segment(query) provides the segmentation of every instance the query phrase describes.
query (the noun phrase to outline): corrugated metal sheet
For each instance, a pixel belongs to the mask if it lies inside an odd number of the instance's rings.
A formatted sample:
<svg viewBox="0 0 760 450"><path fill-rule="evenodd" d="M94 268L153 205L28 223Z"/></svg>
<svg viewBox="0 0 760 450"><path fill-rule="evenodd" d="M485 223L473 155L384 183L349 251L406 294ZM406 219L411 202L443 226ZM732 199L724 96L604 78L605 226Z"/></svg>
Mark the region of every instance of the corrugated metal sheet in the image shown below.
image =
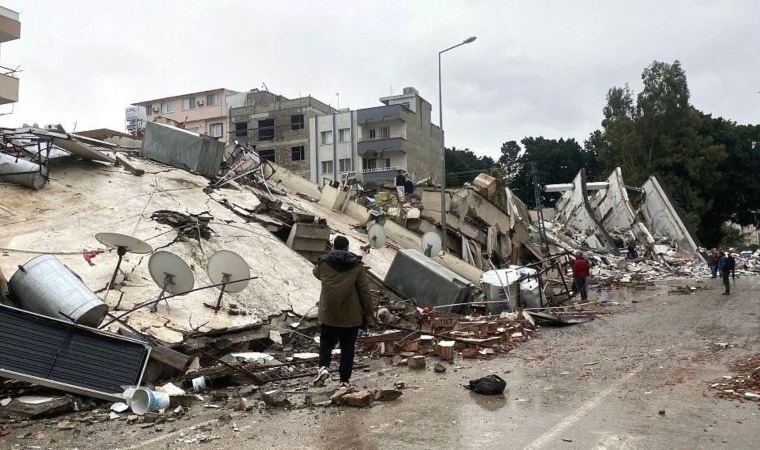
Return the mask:
<svg viewBox="0 0 760 450"><path fill-rule="evenodd" d="M0 376L28 381L67 391L105 399L112 399L123 391L122 386L139 385L149 356L150 348L146 343L6 306L0 304Z"/></svg>
<svg viewBox="0 0 760 450"><path fill-rule="evenodd" d="M189 131L162 124L147 122L145 136L142 144L141 155L172 166L211 176L217 175L221 164L224 152L224 144L211 137L199 135Z"/></svg>

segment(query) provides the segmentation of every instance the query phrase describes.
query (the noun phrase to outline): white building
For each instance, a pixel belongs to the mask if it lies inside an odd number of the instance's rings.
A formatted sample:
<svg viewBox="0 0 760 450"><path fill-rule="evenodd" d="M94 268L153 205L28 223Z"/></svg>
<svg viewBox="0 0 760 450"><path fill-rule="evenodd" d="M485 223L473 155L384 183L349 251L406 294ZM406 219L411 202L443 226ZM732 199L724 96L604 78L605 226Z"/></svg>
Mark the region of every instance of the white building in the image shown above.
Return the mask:
<svg viewBox="0 0 760 450"><path fill-rule="evenodd" d="M342 173L355 172L358 179L366 186L374 187L392 183L398 170L405 170L414 181L429 177L435 183L439 180L441 129L431 122L431 104L421 97L416 89L407 86L401 95L380 98L382 106L360 109L355 111L343 110L333 114L310 118L310 156L311 180L321 184L326 180L340 180Z"/></svg>

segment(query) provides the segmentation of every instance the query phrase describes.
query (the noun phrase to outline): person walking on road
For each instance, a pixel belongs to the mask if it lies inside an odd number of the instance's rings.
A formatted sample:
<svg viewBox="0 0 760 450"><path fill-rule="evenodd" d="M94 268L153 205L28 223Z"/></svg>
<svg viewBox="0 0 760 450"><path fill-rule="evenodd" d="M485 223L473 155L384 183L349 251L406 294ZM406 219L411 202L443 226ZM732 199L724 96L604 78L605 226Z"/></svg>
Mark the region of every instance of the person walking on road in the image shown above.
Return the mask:
<svg viewBox="0 0 760 450"><path fill-rule="evenodd" d="M573 282L576 291L580 293L581 299L582 301L586 301L588 297L587 288L587 281L590 271L590 262L586 260L581 252L577 252L575 260L573 264Z"/></svg>
<svg viewBox="0 0 760 450"><path fill-rule="evenodd" d="M728 254L728 259L729 269L731 273L731 277L735 282L735 275L736 261L734 255L731 253Z"/></svg>
<svg viewBox="0 0 760 450"><path fill-rule="evenodd" d="M355 345L359 328L374 321L368 278L360 257L348 251L349 243L345 236L337 236L334 241L333 249L326 255L320 256L312 274L321 281L321 292L318 307L318 318L320 326L319 370L313 384L321 384L329 378L329 369L333 349L338 343L341 349L339 371L341 387L349 387L354 361Z"/></svg>
<svg viewBox="0 0 760 450"><path fill-rule="evenodd" d="M723 252L720 257L718 261L718 269L720 272L723 283L725 287L725 291L722 295L730 295L730 282L729 277L731 272L729 259L725 252Z"/></svg>

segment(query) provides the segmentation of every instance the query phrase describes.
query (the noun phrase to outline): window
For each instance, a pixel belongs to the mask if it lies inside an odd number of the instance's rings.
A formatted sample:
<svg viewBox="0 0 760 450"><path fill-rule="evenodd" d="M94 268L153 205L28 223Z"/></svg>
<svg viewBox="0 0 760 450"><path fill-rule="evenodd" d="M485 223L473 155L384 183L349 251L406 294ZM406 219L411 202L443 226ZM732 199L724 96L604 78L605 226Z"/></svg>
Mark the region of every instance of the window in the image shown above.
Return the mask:
<svg viewBox="0 0 760 450"><path fill-rule="evenodd" d="M275 151L274 149L271 149L267 150L259 150L258 153L261 160L267 160L272 162L276 162L275 159Z"/></svg>
<svg viewBox="0 0 760 450"><path fill-rule="evenodd" d="M350 130L349 128L345 128L343 129L339 129L339 142L349 142L350 140Z"/></svg>
<svg viewBox="0 0 760 450"><path fill-rule="evenodd" d="M392 159L388 158L386 159L385 160L385 168L390 168L391 166L391 160Z"/></svg>
<svg viewBox="0 0 760 450"><path fill-rule="evenodd" d="M321 134L321 144L332 144L332 131L323 131L319 134Z"/></svg>
<svg viewBox="0 0 760 450"><path fill-rule="evenodd" d="M186 130L194 133L199 133L199 127L191 127Z"/></svg>
<svg viewBox="0 0 760 450"><path fill-rule="evenodd" d="M266 119L264 120L259 120L258 123L259 141L270 141L274 140L275 132L274 119Z"/></svg>
<svg viewBox="0 0 760 450"><path fill-rule="evenodd" d="M298 146L294 147L291 147L291 160L294 161L301 161L305 160L305 153L304 146Z"/></svg>
<svg viewBox="0 0 760 450"><path fill-rule="evenodd" d="M291 118L291 130L299 130L304 128L304 117L303 113L298 115L292 115Z"/></svg>
<svg viewBox="0 0 760 450"><path fill-rule="evenodd" d="M404 102L403 101L402 106L408 109L410 109L410 103L408 102Z"/></svg>
<svg viewBox="0 0 760 450"><path fill-rule="evenodd" d="M322 170L322 174L327 174L332 175L333 171L333 163L332 159L327 161L322 161L321 166Z"/></svg>
<svg viewBox="0 0 760 450"><path fill-rule="evenodd" d="M366 170L371 170L376 169L376 161L377 160L373 159L364 158L363 161L363 168Z"/></svg>
<svg viewBox="0 0 760 450"><path fill-rule="evenodd" d="M210 132L210 136L219 138L223 136L223 124L221 123L213 123L215 124L211 124L209 128Z"/></svg>
<svg viewBox="0 0 760 450"><path fill-rule="evenodd" d="M163 114L167 114L175 112L174 111L174 104L171 100L167 102L162 102L161 105L161 111Z"/></svg>
<svg viewBox="0 0 760 450"><path fill-rule="evenodd" d="M380 128L380 137L384 139L389 138L390 136L390 130L388 126L386 126Z"/></svg>
<svg viewBox="0 0 760 450"><path fill-rule="evenodd" d="M247 129L248 127L248 123L246 122L238 122L236 123L235 124L235 137L247 137L248 133Z"/></svg>
<svg viewBox="0 0 760 450"><path fill-rule="evenodd" d="M369 130L369 139L375 139L376 137L376 129L373 128Z"/></svg>
<svg viewBox="0 0 760 450"><path fill-rule="evenodd" d="M184 110L195 109L196 105L196 102L195 97L190 97L182 99L182 109Z"/></svg>
<svg viewBox="0 0 760 450"><path fill-rule="evenodd" d="M343 159L339 159L339 172L348 172L352 170L351 164L351 160L350 158L347 158Z"/></svg>
<svg viewBox="0 0 760 450"><path fill-rule="evenodd" d="M206 96L206 105L209 106L215 106L220 104L220 98L221 100L220 94L216 93L217 94L210 94Z"/></svg>
<svg viewBox="0 0 760 450"><path fill-rule="evenodd" d="M152 114L152 110L153 106L151 105L147 105L145 108L146 112L146 116L151 116Z"/></svg>

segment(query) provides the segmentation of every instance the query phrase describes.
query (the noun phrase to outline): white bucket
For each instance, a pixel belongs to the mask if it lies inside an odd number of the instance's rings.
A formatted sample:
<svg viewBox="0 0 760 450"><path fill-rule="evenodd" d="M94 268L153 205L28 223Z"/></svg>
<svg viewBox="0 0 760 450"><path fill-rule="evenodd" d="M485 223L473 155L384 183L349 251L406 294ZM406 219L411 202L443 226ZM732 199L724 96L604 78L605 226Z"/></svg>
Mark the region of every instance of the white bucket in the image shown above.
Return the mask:
<svg viewBox="0 0 760 450"><path fill-rule="evenodd" d="M205 376L201 376L193 379L192 384L194 392L198 393L202 392L206 390L208 386L207 385L206 378Z"/></svg>
<svg viewBox="0 0 760 450"><path fill-rule="evenodd" d="M134 393L131 400L130 405L133 412L138 415L143 415L148 412L158 411L167 407L168 407L170 400L169 395L164 393L155 391L145 388L137 388Z"/></svg>

